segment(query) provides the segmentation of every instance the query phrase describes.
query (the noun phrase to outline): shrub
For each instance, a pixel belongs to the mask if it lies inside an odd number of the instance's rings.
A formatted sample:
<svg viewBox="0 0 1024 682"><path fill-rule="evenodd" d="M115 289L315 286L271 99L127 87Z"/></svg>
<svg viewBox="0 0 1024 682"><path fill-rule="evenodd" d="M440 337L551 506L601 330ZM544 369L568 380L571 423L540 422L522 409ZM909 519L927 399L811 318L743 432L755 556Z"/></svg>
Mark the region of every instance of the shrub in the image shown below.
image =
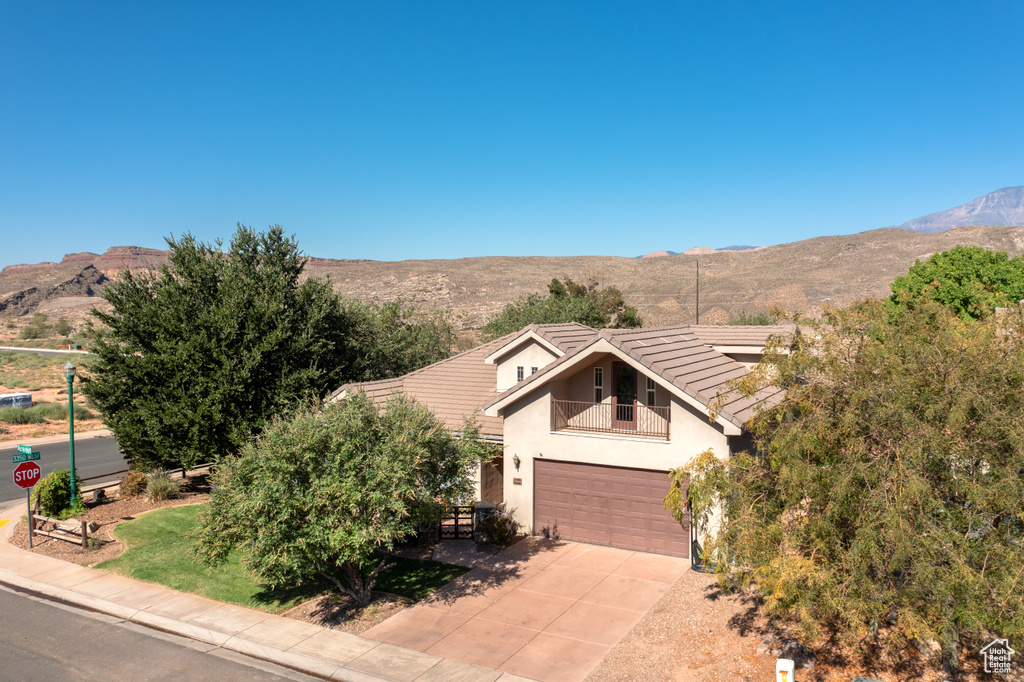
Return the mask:
<svg viewBox="0 0 1024 682"><path fill-rule="evenodd" d="M67 406L59 403L39 402L29 408L8 407L0 408L0 422L15 424L27 424L42 423L48 420L53 421L64 421L68 420ZM94 413L84 407L76 405L75 414L77 419L90 419L95 417Z"/></svg>
<svg viewBox="0 0 1024 682"><path fill-rule="evenodd" d="M5 407L0 409L0 422L11 424L21 424L42 423L46 421L44 417L31 409L26 409L15 407Z"/></svg>
<svg viewBox="0 0 1024 682"><path fill-rule="evenodd" d="M49 336L52 328L46 315L42 313L35 313L31 321L20 331L19 338L28 340L45 338Z"/></svg>
<svg viewBox="0 0 1024 682"><path fill-rule="evenodd" d="M64 520L82 515L88 511L80 496L78 502L73 506L61 510L57 516L60 520Z"/></svg>
<svg viewBox="0 0 1024 682"><path fill-rule="evenodd" d="M35 413L46 419L54 421L66 421L68 417L67 403L37 402L33 407L26 410ZM95 414L83 406L76 404L74 409L76 419L90 419L95 417Z"/></svg>
<svg viewBox="0 0 1024 682"><path fill-rule="evenodd" d="M56 334L63 337L69 336L73 330L73 328L70 323L66 318L62 317L53 325L53 329Z"/></svg>
<svg viewBox="0 0 1024 682"><path fill-rule="evenodd" d="M141 494L146 490L148 481L146 474L144 472L136 470L130 470L121 481L119 489L119 494L121 497L128 498L136 497Z"/></svg>
<svg viewBox="0 0 1024 682"><path fill-rule="evenodd" d="M40 511L43 515L57 517L65 510L71 508L71 490L70 473L68 469L56 469L39 481L35 487L35 500L39 503ZM80 480L76 480L76 489L80 491Z"/></svg>
<svg viewBox="0 0 1024 682"><path fill-rule="evenodd" d="M151 502L166 500L177 497L180 490L180 485L178 481L172 479L166 470L158 469L146 474L147 487L146 498Z"/></svg>
<svg viewBox="0 0 1024 682"><path fill-rule="evenodd" d="M36 402L33 406L25 411L34 413L42 419L57 421L66 420L68 416L66 406L58 403L46 402Z"/></svg>
<svg viewBox="0 0 1024 682"><path fill-rule="evenodd" d="M508 511L500 511L484 518L480 524L489 542L504 547L511 545L515 541L519 528L519 524Z"/></svg>

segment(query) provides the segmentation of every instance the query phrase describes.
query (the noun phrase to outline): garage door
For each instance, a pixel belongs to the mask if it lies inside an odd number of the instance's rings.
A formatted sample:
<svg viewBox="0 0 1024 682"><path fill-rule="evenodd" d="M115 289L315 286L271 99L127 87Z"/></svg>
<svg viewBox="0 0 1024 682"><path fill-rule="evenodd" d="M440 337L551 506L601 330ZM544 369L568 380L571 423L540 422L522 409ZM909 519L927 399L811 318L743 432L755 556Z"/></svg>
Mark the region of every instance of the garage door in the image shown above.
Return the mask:
<svg viewBox="0 0 1024 682"><path fill-rule="evenodd" d="M562 539L689 558L689 527L676 522L662 504L669 482L668 472L535 459L534 516L535 532Z"/></svg>

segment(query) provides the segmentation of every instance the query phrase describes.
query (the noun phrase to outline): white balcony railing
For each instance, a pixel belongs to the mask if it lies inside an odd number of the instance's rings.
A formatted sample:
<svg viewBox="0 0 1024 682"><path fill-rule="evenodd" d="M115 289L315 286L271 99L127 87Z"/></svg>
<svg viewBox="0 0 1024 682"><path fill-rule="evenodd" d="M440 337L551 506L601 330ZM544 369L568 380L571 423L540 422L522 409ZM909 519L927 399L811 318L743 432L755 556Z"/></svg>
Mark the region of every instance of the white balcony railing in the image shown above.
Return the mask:
<svg viewBox="0 0 1024 682"><path fill-rule="evenodd" d="M559 400L552 399L551 431L566 431L592 433L603 433L665 440L669 440L670 408L648 406L636 403L619 404L613 396L611 402L605 403Z"/></svg>

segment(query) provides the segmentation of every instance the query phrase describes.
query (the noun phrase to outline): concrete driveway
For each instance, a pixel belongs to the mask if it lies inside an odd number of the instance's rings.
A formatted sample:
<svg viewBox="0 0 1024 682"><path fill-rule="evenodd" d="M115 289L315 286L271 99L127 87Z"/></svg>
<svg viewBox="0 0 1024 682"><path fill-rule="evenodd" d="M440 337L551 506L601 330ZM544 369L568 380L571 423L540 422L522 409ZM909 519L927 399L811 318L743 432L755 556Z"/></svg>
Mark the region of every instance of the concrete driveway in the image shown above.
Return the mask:
<svg viewBox="0 0 1024 682"><path fill-rule="evenodd" d="M527 538L434 593L431 597L363 633L365 637L545 682L582 680L690 567L690 560L605 547L532 538Z"/></svg>

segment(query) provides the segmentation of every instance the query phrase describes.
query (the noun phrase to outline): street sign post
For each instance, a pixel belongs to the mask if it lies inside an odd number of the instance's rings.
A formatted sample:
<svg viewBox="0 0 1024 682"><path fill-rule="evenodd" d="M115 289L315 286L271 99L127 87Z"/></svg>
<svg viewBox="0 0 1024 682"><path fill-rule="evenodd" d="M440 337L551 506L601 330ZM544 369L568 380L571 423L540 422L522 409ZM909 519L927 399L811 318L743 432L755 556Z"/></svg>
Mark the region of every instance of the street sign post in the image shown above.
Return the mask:
<svg viewBox="0 0 1024 682"><path fill-rule="evenodd" d="M26 497L28 520L29 546L31 550L33 544L33 532L34 520L32 516L31 501L31 488L37 483L41 476L41 470L38 464L33 461L21 462L14 470L13 475L14 483L20 487L26 489Z"/></svg>
<svg viewBox="0 0 1024 682"><path fill-rule="evenodd" d="M40 451L27 452L29 453L20 452L12 456L12 462L16 464L31 461L36 461L40 459L41 455Z"/></svg>

